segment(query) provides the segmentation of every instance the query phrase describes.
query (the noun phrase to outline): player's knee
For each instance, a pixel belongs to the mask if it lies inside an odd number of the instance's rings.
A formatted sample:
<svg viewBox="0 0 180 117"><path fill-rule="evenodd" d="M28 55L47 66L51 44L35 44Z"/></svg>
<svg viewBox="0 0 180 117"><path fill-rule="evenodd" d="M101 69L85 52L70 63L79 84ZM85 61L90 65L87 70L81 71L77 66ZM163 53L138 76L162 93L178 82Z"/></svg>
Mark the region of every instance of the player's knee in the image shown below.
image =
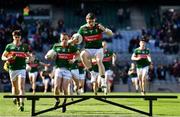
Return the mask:
<svg viewBox="0 0 180 117"><path fill-rule="evenodd" d="M85 51L82 51L80 54L80 58L89 58L89 54Z"/></svg>

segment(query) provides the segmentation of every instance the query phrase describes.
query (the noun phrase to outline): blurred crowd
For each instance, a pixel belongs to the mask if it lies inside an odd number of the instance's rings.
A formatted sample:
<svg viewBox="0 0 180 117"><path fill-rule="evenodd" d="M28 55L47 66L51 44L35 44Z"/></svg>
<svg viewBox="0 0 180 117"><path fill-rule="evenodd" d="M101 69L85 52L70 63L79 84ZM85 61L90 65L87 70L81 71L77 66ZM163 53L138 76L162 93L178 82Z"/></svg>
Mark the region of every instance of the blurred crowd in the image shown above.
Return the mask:
<svg viewBox="0 0 180 117"><path fill-rule="evenodd" d="M9 14L3 9L1 9L0 12L0 54L2 54L2 52L4 49L7 43L11 42L12 41L12 37L11 32L16 29L21 29L22 31L22 35L23 41L30 44L35 51L43 52L43 44L52 44L58 42L59 38L59 34L62 32L65 32L66 30L64 26L64 22L61 18L57 23L57 24L55 28L51 26L51 22L47 20L48 21L41 21L37 20L31 23L25 22L22 14L19 13Z"/></svg>
<svg viewBox="0 0 180 117"><path fill-rule="evenodd" d="M151 28L149 29L142 29L142 36L144 36L149 40L155 40L154 47L158 47L163 50L164 53L167 54L176 54L179 52L180 34L180 12L176 12L174 9L170 9L163 12L162 15L159 15L158 11L156 10L153 12L150 18L150 24ZM138 43L139 37L134 37L130 40L129 45L129 52L132 53L133 49L136 48ZM159 20L161 21L158 21Z"/></svg>
<svg viewBox="0 0 180 117"><path fill-rule="evenodd" d="M0 9L0 55L1 55L6 45L12 41L11 32L16 29L22 29L23 33L22 37L24 42L29 43L33 49L38 52L43 52L43 44L53 44L59 42L59 34L67 30L64 25L64 20L60 19L58 21L56 27L52 27L50 21L41 21L37 20L31 23L26 23L22 14L21 13L11 14L6 13L5 9ZM155 39L155 47L161 48L165 54L176 54L179 52L180 32L180 14L172 10L168 10L162 13L161 20L162 18L160 27L156 26L156 23L152 22L155 20L151 16L151 29L142 29L142 36L146 36L148 40L149 39ZM168 73L172 76L176 78L176 80L180 82L180 60L177 59L169 65L158 65L157 67L153 65L150 67L149 76L149 80L153 81L155 79L162 80L166 80L166 74ZM129 64L120 65L118 62L116 67L112 68L115 73L115 81L121 80L125 85L128 81L128 75L127 73L129 68ZM117 13L119 20L121 23L129 18L130 11L127 9L123 10L121 7ZM140 36L134 37L130 40L129 45L129 53L132 53L134 49L138 47ZM86 14L85 4L82 2L80 11L76 11L76 15L82 16L82 15ZM2 78L1 79L1 83L5 84L9 82L7 79L7 74L3 72L1 74ZM101 12L99 6L96 6L94 9L97 15L101 15ZM44 14L42 9L42 12L38 12L34 11L30 12L34 15ZM120 33L116 33L113 39L122 38ZM112 41L112 39L107 39L108 41ZM126 15L123 13L126 12Z"/></svg>

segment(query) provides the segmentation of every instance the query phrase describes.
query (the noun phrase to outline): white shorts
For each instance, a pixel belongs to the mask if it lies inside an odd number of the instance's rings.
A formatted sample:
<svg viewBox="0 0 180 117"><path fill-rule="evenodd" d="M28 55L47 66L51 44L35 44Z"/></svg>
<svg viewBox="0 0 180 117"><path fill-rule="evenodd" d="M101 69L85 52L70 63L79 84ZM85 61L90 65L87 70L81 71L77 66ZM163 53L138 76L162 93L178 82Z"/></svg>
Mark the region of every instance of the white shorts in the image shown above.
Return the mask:
<svg viewBox="0 0 180 117"><path fill-rule="evenodd" d="M9 70L9 75L11 80L14 81L15 81L17 77L19 77L25 79L26 79L26 70L24 69L20 70Z"/></svg>
<svg viewBox="0 0 180 117"><path fill-rule="evenodd" d="M70 71L65 68L57 68L55 71L55 78L61 78L68 79L72 79L72 75Z"/></svg>
<svg viewBox="0 0 180 117"><path fill-rule="evenodd" d="M90 57L94 57L98 56L103 59L104 55L103 50L103 48L99 48L101 49L85 49L85 51L87 51L90 55Z"/></svg>
<svg viewBox="0 0 180 117"><path fill-rule="evenodd" d="M79 77L79 69L72 69L71 72L73 77L76 77L74 78L79 79L80 75Z"/></svg>
<svg viewBox="0 0 180 117"><path fill-rule="evenodd" d="M133 77L132 76L131 81L134 82L139 79L138 78L138 77Z"/></svg>
<svg viewBox="0 0 180 117"><path fill-rule="evenodd" d="M43 84L47 84L45 83L50 84L50 79L48 78L43 80Z"/></svg>
<svg viewBox="0 0 180 117"><path fill-rule="evenodd" d="M54 86L54 79L51 79L51 86Z"/></svg>
<svg viewBox="0 0 180 117"><path fill-rule="evenodd" d="M34 72L32 73L30 72L28 73L29 77L37 78L38 72Z"/></svg>
<svg viewBox="0 0 180 117"><path fill-rule="evenodd" d="M139 79L139 76L146 77L148 74L149 66L148 66L141 68L137 68L137 73Z"/></svg>
<svg viewBox="0 0 180 117"><path fill-rule="evenodd" d="M79 74L79 78L80 80L84 80L85 78L85 73L83 74Z"/></svg>
<svg viewBox="0 0 180 117"><path fill-rule="evenodd" d="M110 76L114 75L113 74L113 71L112 70L109 70L105 71L105 77Z"/></svg>
<svg viewBox="0 0 180 117"><path fill-rule="evenodd" d="M99 74L100 73L96 72L92 75L94 76L91 76L91 83L98 81L97 82L99 83L101 79L99 76Z"/></svg>

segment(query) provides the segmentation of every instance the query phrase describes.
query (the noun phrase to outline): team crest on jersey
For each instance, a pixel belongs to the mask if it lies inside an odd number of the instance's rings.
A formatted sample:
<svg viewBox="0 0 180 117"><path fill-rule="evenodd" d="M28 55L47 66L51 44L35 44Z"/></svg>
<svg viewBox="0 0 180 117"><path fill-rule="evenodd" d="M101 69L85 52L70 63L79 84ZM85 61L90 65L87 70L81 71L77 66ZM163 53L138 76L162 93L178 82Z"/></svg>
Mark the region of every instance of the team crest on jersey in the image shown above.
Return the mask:
<svg viewBox="0 0 180 117"><path fill-rule="evenodd" d="M20 50L20 47L17 47L17 50Z"/></svg>
<svg viewBox="0 0 180 117"><path fill-rule="evenodd" d="M93 30L90 30L91 35L93 32Z"/></svg>

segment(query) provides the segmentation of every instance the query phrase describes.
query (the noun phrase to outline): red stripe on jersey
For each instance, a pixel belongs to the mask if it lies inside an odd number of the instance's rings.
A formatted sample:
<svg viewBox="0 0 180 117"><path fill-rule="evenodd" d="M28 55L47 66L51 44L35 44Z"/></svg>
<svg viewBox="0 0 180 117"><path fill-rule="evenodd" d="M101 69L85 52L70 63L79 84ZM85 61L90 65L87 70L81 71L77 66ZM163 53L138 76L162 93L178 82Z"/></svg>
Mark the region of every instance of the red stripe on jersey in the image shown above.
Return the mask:
<svg viewBox="0 0 180 117"><path fill-rule="evenodd" d="M84 40L87 42L98 40L102 39L102 34L101 33L99 34L88 36L84 36Z"/></svg>
<svg viewBox="0 0 180 117"><path fill-rule="evenodd" d="M147 54L142 54L138 55L138 57L143 58L147 58Z"/></svg>
<svg viewBox="0 0 180 117"><path fill-rule="evenodd" d="M84 65L81 61L79 64L78 62L78 66L83 67L84 67Z"/></svg>
<svg viewBox="0 0 180 117"><path fill-rule="evenodd" d="M10 52L10 55L22 58L26 58L27 56L28 55L24 52L17 52L13 51L15 52Z"/></svg>
<svg viewBox="0 0 180 117"><path fill-rule="evenodd" d="M59 54L58 52L58 58L61 59L73 59L75 55L74 53L68 54L63 53L65 54Z"/></svg>
<svg viewBox="0 0 180 117"><path fill-rule="evenodd" d="M103 62L110 62L112 59L111 55L110 57L103 58Z"/></svg>
<svg viewBox="0 0 180 117"><path fill-rule="evenodd" d="M32 67L38 67L38 64L36 64L30 63L29 66Z"/></svg>

